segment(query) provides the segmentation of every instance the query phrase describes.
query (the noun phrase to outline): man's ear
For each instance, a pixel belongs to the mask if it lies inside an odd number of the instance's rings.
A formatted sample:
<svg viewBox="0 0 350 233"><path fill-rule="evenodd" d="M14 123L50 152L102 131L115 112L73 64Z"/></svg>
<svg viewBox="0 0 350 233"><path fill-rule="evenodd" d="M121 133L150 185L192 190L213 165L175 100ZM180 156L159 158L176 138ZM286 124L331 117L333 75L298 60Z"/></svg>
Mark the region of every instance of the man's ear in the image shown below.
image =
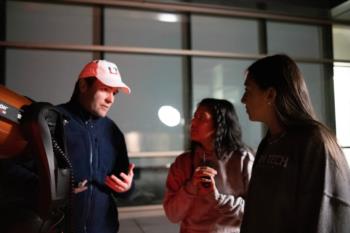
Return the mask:
<svg viewBox="0 0 350 233"><path fill-rule="evenodd" d="M85 93L86 92L88 88L87 84L85 80L80 79L78 84L79 86L80 93Z"/></svg>

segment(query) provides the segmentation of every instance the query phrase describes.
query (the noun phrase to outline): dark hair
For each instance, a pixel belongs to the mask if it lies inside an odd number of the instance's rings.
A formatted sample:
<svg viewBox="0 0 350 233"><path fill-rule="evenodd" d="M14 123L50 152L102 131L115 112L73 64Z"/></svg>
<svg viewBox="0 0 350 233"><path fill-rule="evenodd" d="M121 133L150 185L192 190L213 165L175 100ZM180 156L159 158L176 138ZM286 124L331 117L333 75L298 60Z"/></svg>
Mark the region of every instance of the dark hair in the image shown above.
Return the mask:
<svg viewBox="0 0 350 233"><path fill-rule="evenodd" d="M75 84L72 96L71 97L70 101L74 102L78 102L80 93L79 84L80 79L78 79ZM93 85L96 80L96 78L94 77L90 77L86 78L80 80L82 81L84 81L88 84L87 85L89 88L93 86Z"/></svg>
<svg viewBox="0 0 350 233"><path fill-rule="evenodd" d="M233 104L226 100L220 99L208 98L204 98L198 105L198 107L206 107L210 112L213 118L215 129L216 127L215 146L215 151L218 159L225 159L223 158L229 154L225 152L235 151L241 149L245 146L242 140L241 130L238 118ZM192 142L192 146L193 150L197 143Z"/></svg>
<svg viewBox="0 0 350 233"><path fill-rule="evenodd" d="M274 88L276 91L275 106L275 110L279 121L286 129L290 129L302 127L309 127L316 130L325 143L326 147L331 153L332 157L335 158L340 153L342 153L340 148L336 141L336 138L332 131L316 119L306 84L297 65L289 56L283 54L271 55L258 60L248 67L247 72L247 76L253 80L261 89L265 90L269 88Z"/></svg>

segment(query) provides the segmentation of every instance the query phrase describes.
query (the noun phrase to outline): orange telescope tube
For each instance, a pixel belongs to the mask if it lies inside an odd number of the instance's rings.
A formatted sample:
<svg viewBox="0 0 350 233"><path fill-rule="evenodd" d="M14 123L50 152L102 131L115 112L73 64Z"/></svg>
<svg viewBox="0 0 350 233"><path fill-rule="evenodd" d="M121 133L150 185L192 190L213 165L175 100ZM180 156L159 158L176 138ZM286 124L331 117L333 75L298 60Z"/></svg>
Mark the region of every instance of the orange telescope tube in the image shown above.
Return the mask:
<svg viewBox="0 0 350 233"><path fill-rule="evenodd" d="M27 98L12 91L0 84L0 147L0 158L10 158L18 155L23 152L26 147L28 143L22 134L19 123L10 120L5 117L7 112L10 108L18 111L18 118L20 118L20 110L24 105L29 105L33 102Z"/></svg>

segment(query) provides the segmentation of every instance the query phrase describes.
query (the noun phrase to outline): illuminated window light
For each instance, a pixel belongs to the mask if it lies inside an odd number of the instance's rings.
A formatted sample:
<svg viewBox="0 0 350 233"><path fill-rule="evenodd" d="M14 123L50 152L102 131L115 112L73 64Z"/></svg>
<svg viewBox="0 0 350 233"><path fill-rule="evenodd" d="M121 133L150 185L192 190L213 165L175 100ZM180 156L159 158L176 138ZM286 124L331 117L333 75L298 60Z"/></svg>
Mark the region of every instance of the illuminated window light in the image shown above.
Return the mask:
<svg viewBox="0 0 350 233"><path fill-rule="evenodd" d="M180 114L180 112L175 108L171 106L165 105L163 106L161 106L158 111L158 116L161 122L166 125L170 127L173 127L179 125L181 119Z"/></svg>

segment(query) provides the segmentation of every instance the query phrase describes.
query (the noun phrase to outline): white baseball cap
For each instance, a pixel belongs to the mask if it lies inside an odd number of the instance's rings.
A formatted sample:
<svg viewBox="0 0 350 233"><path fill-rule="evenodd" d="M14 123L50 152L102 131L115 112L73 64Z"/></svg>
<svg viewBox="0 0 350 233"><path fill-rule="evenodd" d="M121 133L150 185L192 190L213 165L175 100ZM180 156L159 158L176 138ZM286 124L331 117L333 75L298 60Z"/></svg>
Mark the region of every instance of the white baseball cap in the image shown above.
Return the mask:
<svg viewBox="0 0 350 233"><path fill-rule="evenodd" d="M115 87L122 90L125 93L130 94L131 91L129 87L122 81L120 73L117 66L113 63L105 60L94 60L85 65L85 66L79 75L79 79L91 77L95 77L104 84L111 87Z"/></svg>

